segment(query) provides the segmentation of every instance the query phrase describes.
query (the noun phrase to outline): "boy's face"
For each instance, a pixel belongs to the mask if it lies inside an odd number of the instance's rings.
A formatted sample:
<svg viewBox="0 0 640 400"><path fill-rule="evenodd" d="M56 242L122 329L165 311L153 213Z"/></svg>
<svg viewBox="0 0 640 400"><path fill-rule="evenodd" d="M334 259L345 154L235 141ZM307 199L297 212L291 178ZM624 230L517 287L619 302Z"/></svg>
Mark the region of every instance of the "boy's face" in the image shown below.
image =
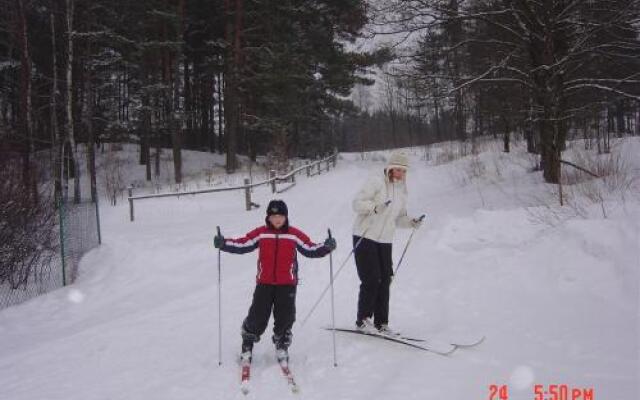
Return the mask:
<svg viewBox="0 0 640 400"><path fill-rule="evenodd" d="M283 215L277 214L273 214L268 217L269 222L277 229L280 229L284 224L287 218Z"/></svg>

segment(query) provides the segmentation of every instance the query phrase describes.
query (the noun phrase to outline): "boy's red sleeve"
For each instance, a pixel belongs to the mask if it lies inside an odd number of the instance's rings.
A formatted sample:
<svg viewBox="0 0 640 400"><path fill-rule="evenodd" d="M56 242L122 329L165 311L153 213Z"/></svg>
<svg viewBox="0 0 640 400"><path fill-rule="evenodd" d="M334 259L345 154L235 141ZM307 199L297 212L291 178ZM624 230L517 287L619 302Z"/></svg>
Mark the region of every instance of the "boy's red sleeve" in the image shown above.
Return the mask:
<svg viewBox="0 0 640 400"><path fill-rule="evenodd" d="M296 237L296 242L298 251L306 257L313 258L319 258L324 256L330 253L329 249L324 246L324 244L320 244L312 242L308 236L303 232L295 228L290 228L290 232Z"/></svg>
<svg viewBox="0 0 640 400"><path fill-rule="evenodd" d="M223 251L238 254L242 254L251 252L259 246L260 235L265 227L259 227L247 233L245 236L237 238L231 238L225 239L224 243L221 249Z"/></svg>

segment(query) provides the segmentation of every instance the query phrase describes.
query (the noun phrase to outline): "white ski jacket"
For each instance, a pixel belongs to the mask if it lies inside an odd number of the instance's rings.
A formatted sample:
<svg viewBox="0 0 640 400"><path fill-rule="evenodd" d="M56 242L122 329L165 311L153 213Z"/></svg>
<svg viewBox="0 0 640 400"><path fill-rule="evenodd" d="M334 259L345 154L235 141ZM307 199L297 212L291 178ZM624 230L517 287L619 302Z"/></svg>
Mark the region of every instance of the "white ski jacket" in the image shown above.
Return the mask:
<svg viewBox="0 0 640 400"><path fill-rule="evenodd" d="M353 234L381 243L392 243L396 227L407 228L412 228L412 221L407 215L407 191L405 182L390 182L388 176L384 172L370 177L354 198L352 206L357 215L353 229ZM382 204L389 200L391 201L386 208Z"/></svg>

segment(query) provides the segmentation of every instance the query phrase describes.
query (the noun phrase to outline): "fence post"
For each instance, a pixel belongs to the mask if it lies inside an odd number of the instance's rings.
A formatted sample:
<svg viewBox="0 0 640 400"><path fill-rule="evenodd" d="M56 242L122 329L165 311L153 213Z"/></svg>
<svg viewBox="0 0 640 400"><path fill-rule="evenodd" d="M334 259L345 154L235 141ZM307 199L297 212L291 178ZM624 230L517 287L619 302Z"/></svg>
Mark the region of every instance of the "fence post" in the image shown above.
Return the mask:
<svg viewBox="0 0 640 400"><path fill-rule="evenodd" d="M307 177L310 177L311 175L311 164L307 164L306 171Z"/></svg>
<svg viewBox="0 0 640 400"><path fill-rule="evenodd" d="M326 167L328 172L330 169L330 160L327 160L326 163Z"/></svg>
<svg viewBox="0 0 640 400"><path fill-rule="evenodd" d="M322 174L321 173L321 160L318 160L317 163L318 175Z"/></svg>
<svg viewBox="0 0 640 400"><path fill-rule="evenodd" d="M246 207L246 211L250 211L251 209L252 202L251 201L250 186L250 182L248 178L244 178L245 190L245 197Z"/></svg>
<svg viewBox="0 0 640 400"><path fill-rule="evenodd" d="M335 167L336 169L337 155L339 153L335 152L332 159L334 169Z"/></svg>
<svg viewBox="0 0 640 400"><path fill-rule="evenodd" d="M97 225L98 243L98 244L102 244L101 233L100 217L99 210L99 196L96 196L95 205L96 221Z"/></svg>
<svg viewBox="0 0 640 400"><path fill-rule="evenodd" d="M128 197L130 212L130 221L133 222L134 220L134 206L132 197L133 195L133 186L129 186L128 189Z"/></svg>
<svg viewBox="0 0 640 400"><path fill-rule="evenodd" d="M64 201L61 195L58 203L59 207L60 231L60 248L62 267L62 282L63 286L66 286L66 265L65 244L65 239L64 230L65 232L64 223L65 216Z"/></svg>
<svg viewBox="0 0 640 400"><path fill-rule="evenodd" d="M275 179L276 175L276 171L274 170L270 170L270 177L271 183L272 193L275 193L276 191L276 181Z"/></svg>
<svg viewBox="0 0 640 400"><path fill-rule="evenodd" d="M295 173L292 173L291 176L291 181L294 185L295 183ZM290 169L292 172L295 169L292 165Z"/></svg>

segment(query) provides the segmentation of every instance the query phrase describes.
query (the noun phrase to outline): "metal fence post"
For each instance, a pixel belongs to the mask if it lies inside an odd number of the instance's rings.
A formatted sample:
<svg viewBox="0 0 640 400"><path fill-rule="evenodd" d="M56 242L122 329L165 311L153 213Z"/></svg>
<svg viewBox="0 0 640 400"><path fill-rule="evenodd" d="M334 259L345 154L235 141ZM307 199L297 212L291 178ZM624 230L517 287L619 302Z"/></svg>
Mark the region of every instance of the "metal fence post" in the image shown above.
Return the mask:
<svg viewBox="0 0 640 400"><path fill-rule="evenodd" d="M275 170L271 170L270 173L270 177L271 183L272 193L275 193L276 191L276 179L275 181L276 176L276 172Z"/></svg>
<svg viewBox="0 0 640 400"><path fill-rule="evenodd" d="M291 173L291 181L294 185L295 183L295 173ZM291 165L291 171L295 170L294 169L293 165L292 167Z"/></svg>
<svg viewBox="0 0 640 400"><path fill-rule="evenodd" d="M64 201L62 198L59 200L59 204L60 228L60 249L62 265L62 282L63 286L66 286L66 265L65 248L64 225Z"/></svg>
<svg viewBox="0 0 640 400"><path fill-rule="evenodd" d="M250 211L251 209L252 201L251 203L250 184L250 180L247 178L244 179L245 189L245 197L246 207L246 211Z"/></svg>
<svg viewBox="0 0 640 400"><path fill-rule="evenodd" d="M101 235L100 217L99 212L99 204L98 195L96 195L95 205L96 217L97 228L98 240L98 244L102 244Z"/></svg>
<svg viewBox="0 0 640 400"><path fill-rule="evenodd" d="M134 220L134 206L132 197L133 195L133 186L130 186L128 189L128 197L130 212L130 221L133 222Z"/></svg>

